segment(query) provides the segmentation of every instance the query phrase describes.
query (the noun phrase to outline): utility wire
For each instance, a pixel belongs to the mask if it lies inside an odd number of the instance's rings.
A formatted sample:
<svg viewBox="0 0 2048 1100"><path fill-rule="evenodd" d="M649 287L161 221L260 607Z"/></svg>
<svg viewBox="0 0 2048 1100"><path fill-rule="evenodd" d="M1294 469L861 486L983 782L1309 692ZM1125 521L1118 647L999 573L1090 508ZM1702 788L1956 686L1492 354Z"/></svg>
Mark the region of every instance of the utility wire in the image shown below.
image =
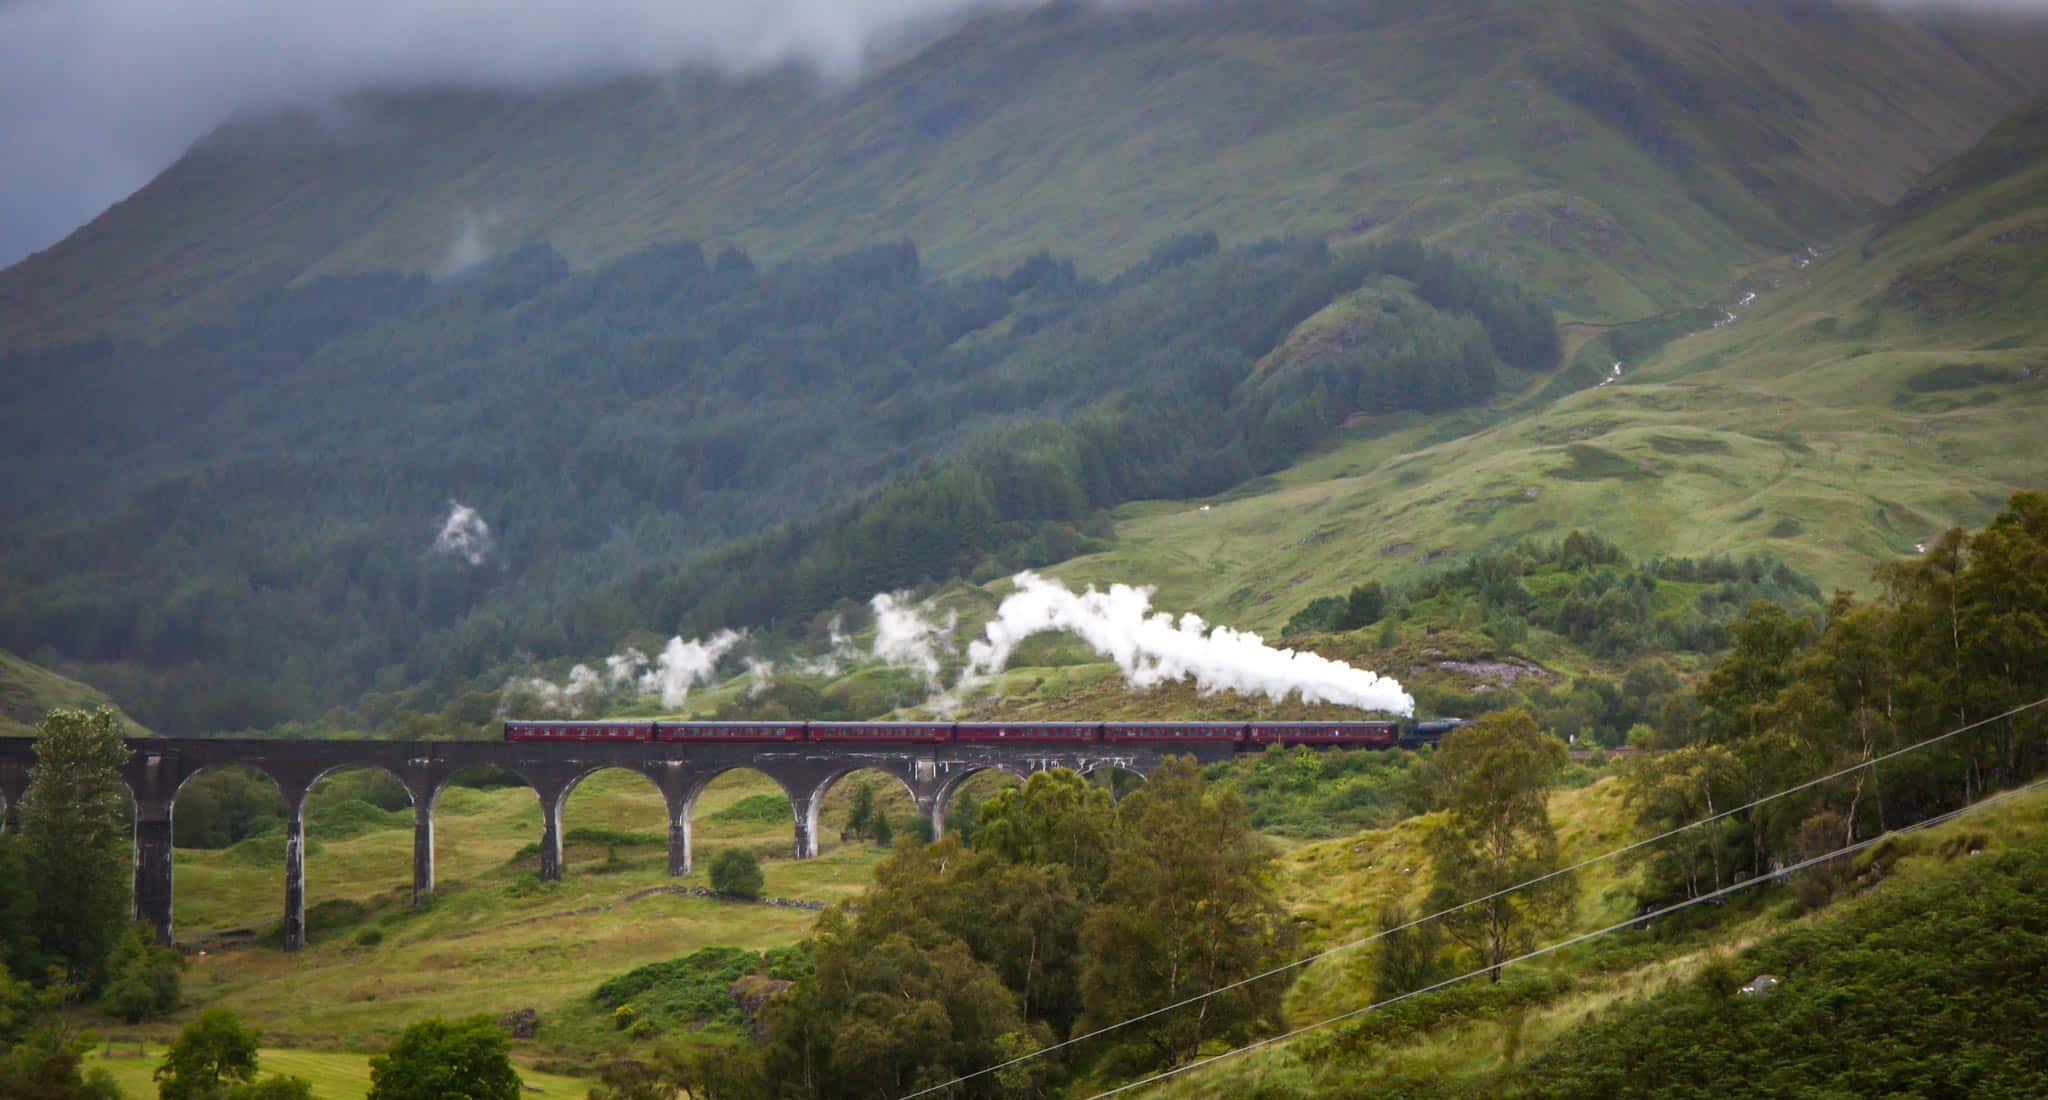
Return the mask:
<svg viewBox="0 0 2048 1100"><path fill-rule="evenodd" d="M1230 983L1118 1021L907 1094L900 1100L913 1100L1065 1048L1370 943L1374 941L1671 838L1682 833L1875 766L2048 703L2047 696L2002 713L1967 724L1901 748L1641 840L1573 863L1508 887L1331 947Z"/></svg>
<svg viewBox="0 0 2048 1100"><path fill-rule="evenodd" d="M2024 786L2000 793L1959 808L1886 833L1882 833L1789 866L1757 876L1678 903L1506 959L1499 966L1504 967L1549 954L1627 927L1635 926L1691 906L1716 899L1852 853L1897 835L1924 829L2005 800L2048 787L2048 777ZM1385 1000L1379 1001L1147 1077L1091 1095L1087 1100L1098 1100L1163 1081L1171 1077L1317 1030L1424 993L1433 991L1497 969L1491 964Z"/></svg>

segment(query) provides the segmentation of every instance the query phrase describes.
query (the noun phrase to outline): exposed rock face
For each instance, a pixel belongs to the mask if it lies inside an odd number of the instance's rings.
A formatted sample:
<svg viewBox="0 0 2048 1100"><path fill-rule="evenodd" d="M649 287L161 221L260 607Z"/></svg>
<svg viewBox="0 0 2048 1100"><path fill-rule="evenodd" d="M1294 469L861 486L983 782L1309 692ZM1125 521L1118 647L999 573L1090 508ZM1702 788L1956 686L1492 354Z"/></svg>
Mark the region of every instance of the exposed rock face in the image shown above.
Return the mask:
<svg viewBox="0 0 2048 1100"><path fill-rule="evenodd" d="M1740 995L1766 997L1772 994L1780 984L1780 979L1772 975L1765 974L1757 977L1740 988L1738 992Z"/></svg>
<svg viewBox="0 0 2048 1100"><path fill-rule="evenodd" d="M1553 678L1555 673L1539 664L1521 657L1511 656L1494 659L1457 660L1440 650L1426 648L1421 655L1429 661L1428 667L1491 682L1474 690L1481 690L1494 685L1510 687L1518 680L1526 677L1540 680ZM1410 665L1409 672L1411 676L1423 671L1423 665Z"/></svg>
<svg viewBox="0 0 2048 1100"><path fill-rule="evenodd" d="M748 974L736 979L728 989L757 1039L767 1038L767 1027L761 1013L766 1005L789 988L791 983L785 980L773 979L757 974Z"/></svg>
<svg viewBox="0 0 2048 1100"><path fill-rule="evenodd" d="M500 1026L505 1029L512 1039L529 1039L534 1037L540 1025L537 1011L531 1007L527 1007L501 1017Z"/></svg>

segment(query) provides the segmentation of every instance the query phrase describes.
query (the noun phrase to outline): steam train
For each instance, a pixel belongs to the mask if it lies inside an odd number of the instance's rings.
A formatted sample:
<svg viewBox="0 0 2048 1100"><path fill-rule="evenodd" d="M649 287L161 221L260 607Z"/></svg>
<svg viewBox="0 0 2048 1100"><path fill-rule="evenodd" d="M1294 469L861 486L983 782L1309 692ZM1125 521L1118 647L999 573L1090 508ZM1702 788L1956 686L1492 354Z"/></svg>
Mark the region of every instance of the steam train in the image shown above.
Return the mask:
<svg viewBox="0 0 2048 1100"><path fill-rule="evenodd" d="M1166 744L1225 743L1244 750L1273 744L1391 748L1434 744L1447 732L1465 723L1460 718L1425 721L1232 722L823 722L506 721L503 731L508 742L619 742L884 744L1004 743L1057 745L1100 742Z"/></svg>

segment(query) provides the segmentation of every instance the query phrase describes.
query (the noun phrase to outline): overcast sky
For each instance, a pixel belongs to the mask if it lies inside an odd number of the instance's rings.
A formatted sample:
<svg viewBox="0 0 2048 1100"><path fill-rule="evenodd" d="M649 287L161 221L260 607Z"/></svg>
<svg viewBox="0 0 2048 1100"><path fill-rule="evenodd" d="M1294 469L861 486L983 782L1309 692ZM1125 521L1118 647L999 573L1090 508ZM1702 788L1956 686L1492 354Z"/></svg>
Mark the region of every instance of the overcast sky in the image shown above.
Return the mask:
<svg viewBox="0 0 2048 1100"><path fill-rule="evenodd" d="M322 103L353 91L447 84L526 86L598 76L669 71L695 62L741 71L801 60L837 75L851 75L874 45L975 9L1031 0L498 0L0 0L0 267L53 242L152 178L199 138L237 112Z"/></svg>
<svg viewBox="0 0 2048 1100"><path fill-rule="evenodd" d="M532 85L623 73L670 71L688 63L710 63L740 71L802 59L837 75L851 75L876 44L971 10L1027 0L0 0L0 267L51 243L146 182L197 139L237 112L322 103L366 87L399 89L427 84ZM1954 0L1958 3L2048 12L2048 0Z"/></svg>

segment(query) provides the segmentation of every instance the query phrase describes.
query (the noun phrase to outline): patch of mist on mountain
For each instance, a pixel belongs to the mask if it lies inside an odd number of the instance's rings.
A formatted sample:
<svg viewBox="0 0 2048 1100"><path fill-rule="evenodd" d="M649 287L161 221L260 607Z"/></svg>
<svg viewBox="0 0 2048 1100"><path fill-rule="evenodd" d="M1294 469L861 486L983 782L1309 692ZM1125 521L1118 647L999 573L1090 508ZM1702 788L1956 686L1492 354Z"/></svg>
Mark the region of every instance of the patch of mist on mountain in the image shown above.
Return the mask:
<svg viewBox="0 0 2048 1100"><path fill-rule="evenodd" d="M849 79L874 59L938 35L976 11L1017 4L1020 0L787 0L666 4L635 0L497 5L466 0L248 5L220 1L168 5L157 0L16 0L0 7L0 145L39 152L0 163L0 266L47 245L152 177L201 136L236 116L302 108L321 118L347 117L339 102L358 93L450 88L523 89L628 76L658 76L696 65L741 74L797 64L833 80Z"/></svg>

